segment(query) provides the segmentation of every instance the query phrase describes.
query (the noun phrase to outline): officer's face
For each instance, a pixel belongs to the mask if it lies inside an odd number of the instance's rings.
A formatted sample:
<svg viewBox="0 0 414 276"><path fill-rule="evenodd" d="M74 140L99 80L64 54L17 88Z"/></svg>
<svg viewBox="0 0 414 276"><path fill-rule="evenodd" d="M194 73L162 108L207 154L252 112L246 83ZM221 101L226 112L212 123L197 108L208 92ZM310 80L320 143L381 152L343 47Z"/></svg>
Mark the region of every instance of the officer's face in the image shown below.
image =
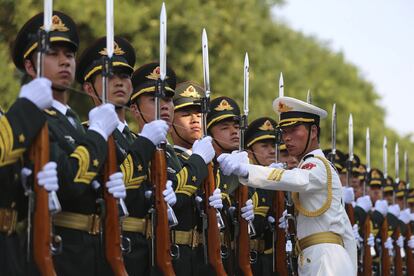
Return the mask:
<svg viewBox="0 0 414 276"><path fill-rule="evenodd" d="M137 121L141 129L145 123L155 120L155 98L152 94L143 94L139 96L137 101L131 105L131 111L133 115ZM171 126L174 114L174 107L173 102L171 97L167 97L160 100L160 118L165 121Z"/></svg>
<svg viewBox="0 0 414 276"><path fill-rule="evenodd" d="M251 160L258 161L258 163L264 166L267 166L274 162L275 162L275 142L272 140L262 140L264 141L259 141L253 144L248 151L249 157ZM256 158L257 160L254 159Z"/></svg>
<svg viewBox="0 0 414 276"><path fill-rule="evenodd" d="M350 185L354 190L355 199L356 198L358 198L362 196L363 194L363 187L361 181L358 177L359 176L354 176L351 178L351 182Z"/></svg>
<svg viewBox="0 0 414 276"><path fill-rule="evenodd" d="M213 145L217 153L223 151L218 144L219 144L228 152L238 149L239 145L239 123L233 120L225 120L211 127L210 131L213 138Z"/></svg>
<svg viewBox="0 0 414 276"><path fill-rule="evenodd" d="M396 197L395 202L395 203L399 205L400 209L403 210L404 208L404 197Z"/></svg>
<svg viewBox="0 0 414 276"><path fill-rule="evenodd" d="M76 64L75 59L75 54L71 48L67 47L63 44L52 44L50 49L44 57L43 73L45 77L52 81L53 87L57 87L62 88L68 87L74 82ZM32 78L36 78L36 69L32 65L36 66L36 62L37 52L32 53L32 61L28 60L25 60L25 65L26 71Z"/></svg>
<svg viewBox="0 0 414 276"><path fill-rule="evenodd" d="M347 177L346 173L340 173L339 175L342 186L345 186L347 181Z"/></svg>
<svg viewBox="0 0 414 276"><path fill-rule="evenodd" d="M410 207L410 212L413 213L414 213L414 203L408 203L409 209Z"/></svg>
<svg viewBox="0 0 414 276"><path fill-rule="evenodd" d="M284 150L280 152L280 162L285 163L287 164L287 168L290 169L296 168L297 167L299 162L298 162L297 158L289 154L287 150Z"/></svg>
<svg viewBox="0 0 414 276"><path fill-rule="evenodd" d="M305 125L301 124L293 126L283 127L282 138L286 145L289 154L300 159L302 158L301 154L308 153L306 148L309 130ZM317 137L317 133L316 126L313 125L311 128L311 134L308 149L311 144Z"/></svg>
<svg viewBox="0 0 414 276"><path fill-rule="evenodd" d="M202 134L201 123L201 113L199 107L192 107L188 108L185 108L174 111L174 121L173 119L174 128L172 131L172 138L175 144L181 146L188 147L187 143L193 144L196 140L201 138Z"/></svg>
<svg viewBox="0 0 414 276"><path fill-rule="evenodd" d="M108 97L108 101L118 106L123 106L127 104L131 95L132 91L132 85L130 75L122 72L115 72L115 74L109 78L108 82L109 90ZM94 78L93 84L99 97L102 97L102 75L100 74ZM96 96L94 93L93 88L91 83L88 82L83 85L84 89L94 100L95 104L99 105L102 101L95 100Z"/></svg>
<svg viewBox="0 0 414 276"><path fill-rule="evenodd" d="M386 201L387 199L387 201L389 205L393 204L393 192L385 192L383 193L383 197Z"/></svg>
<svg viewBox="0 0 414 276"><path fill-rule="evenodd" d="M374 203L378 200L382 199L382 191L380 187L368 187L368 194L370 197L372 202Z"/></svg>

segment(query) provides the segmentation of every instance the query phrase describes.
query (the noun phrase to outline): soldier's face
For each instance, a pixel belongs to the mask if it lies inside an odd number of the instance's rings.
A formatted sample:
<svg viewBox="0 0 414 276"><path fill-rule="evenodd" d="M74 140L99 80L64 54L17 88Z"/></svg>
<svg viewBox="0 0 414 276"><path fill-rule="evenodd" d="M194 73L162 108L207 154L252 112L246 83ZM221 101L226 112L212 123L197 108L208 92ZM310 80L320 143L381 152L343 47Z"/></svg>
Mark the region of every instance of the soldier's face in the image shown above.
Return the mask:
<svg viewBox="0 0 414 276"><path fill-rule="evenodd" d="M52 44L50 49L44 57L44 62L43 69L44 77L48 78L52 83L53 87L57 87L62 88L68 87L74 82L76 64L75 59L75 54L71 48L64 46L64 44ZM36 66L36 62L37 52L34 52L32 56L32 62L29 60L25 60L25 65L26 71L32 78L36 78L36 69L32 65Z"/></svg>
<svg viewBox="0 0 414 276"><path fill-rule="evenodd" d="M382 199L382 191L380 187L368 187L368 194L370 197L372 202L374 203L378 200Z"/></svg>
<svg viewBox="0 0 414 276"><path fill-rule="evenodd" d="M231 120L225 120L211 127L210 131L213 138L213 145L217 153L223 151L218 144L220 144L226 151L230 152L239 148L239 125L237 121Z"/></svg>
<svg viewBox="0 0 414 276"><path fill-rule="evenodd" d="M395 203L399 205L400 209L403 210L404 208L404 197L396 197L395 202Z"/></svg>
<svg viewBox="0 0 414 276"><path fill-rule="evenodd" d="M393 192L385 192L383 193L383 197L386 201L387 199L387 201L389 205L393 204Z"/></svg>
<svg viewBox="0 0 414 276"><path fill-rule="evenodd" d="M108 82L109 90L108 97L108 101L118 106L123 106L127 104L131 95L132 91L132 85L130 75L121 72L117 72L109 78ZM97 93L102 98L102 75L100 74L95 77L93 82ZM96 97L94 93L93 88L90 83L84 83L84 89L90 96L94 98ZM96 104L100 104L100 101L95 101Z"/></svg>
<svg viewBox="0 0 414 276"><path fill-rule="evenodd" d="M174 144L181 146L187 147L190 145L183 145L188 142L192 144L198 139L200 139L202 135L201 122L201 115L200 108L196 107L192 107L188 108L185 108L174 111L174 121L173 119L174 128L171 133ZM184 139L186 141L181 141Z"/></svg>
<svg viewBox="0 0 414 276"><path fill-rule="evenodd" d="M410 212L413 213L414 213L414 203L408 203L409 209L410 207Z"/></svg>
<svg viewBox="0 0 414 276"><path fill-rule="evenodd" d="M253 144L250 148L248 152L249 156L250 159L256 161L255 158L256 158L260 165L267 166L274 162L275 162L275 142L272 140L265 140L263 141L259 141Z"/></svg>
<svg viewBox="0 0 414 276"><path fill-rule="evenodd" d="M311 131L310 139L308 149L312 141L317 138L317 133L316 126L313 125L310 129L306 126L302 124L292 126L283 127L282 138L286 145L289 154L300 159L303 157L301 155L307 151L306 147L309 133Z"/></svg>
<svg viewBox="0 0 414 276"><path fill-rule="evenodd" d="M287 164L287 168L290 169L296 168L297 167L299 162L298 162L297 158L289 154L287 150L284 150L280 152L280 162L285 163Z"/></svg>
<svg viewBox="0 0 414 276"><path fill-rule="evenodd" d="M363 187L359 178L357 177L353 177L351 178L351 182L350 184L354 191L355 198L358 198L362 196L363 194Z"/></svg>
<svg viewBox="0 0 414 276"><path fill-rule="evenodd" d="M131 105L131 111L133 115L137 121L141 129L145 123L145 121L148 122L155 120L155 97L151 94L144 94L139 96L137 102ZM171 126L173 120L174 112L174 107L172 99L173 98L167 97L160 100L160 116L162 120L164 120Z"/></svg>

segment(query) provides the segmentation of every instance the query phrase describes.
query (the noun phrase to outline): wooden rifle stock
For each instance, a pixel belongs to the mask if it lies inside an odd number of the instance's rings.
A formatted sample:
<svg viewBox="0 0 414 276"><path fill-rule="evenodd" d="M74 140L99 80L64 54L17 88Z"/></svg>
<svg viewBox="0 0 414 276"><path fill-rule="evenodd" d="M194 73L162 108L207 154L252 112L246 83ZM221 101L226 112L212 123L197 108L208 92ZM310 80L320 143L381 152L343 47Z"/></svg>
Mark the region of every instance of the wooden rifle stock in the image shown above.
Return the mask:
<svg viewBox="0 0 414 276"><path fill-rule="evenodd" d="M412 233L411 226L409 222L406 226L407 228L407 229L405 237L407 242L406 243L405 249L406 253L406 259L407 275L414 275L414 255L411 248L408 245L408 241L410 240Z"/></svg>
<svg viewBox="0 0 414 276"><path fill-rule="evenodd" d="M369 214L367 214L364 224L363 230L364 234L363 253L363 275L372 275L372 263L371 248L368 244L368 237L370 236L371 232L371 220Z"/></svg>
<svg viewBox="0 0 414 276"><path fill-rule="evenodd" d="M278 227L278 218L282 217L283 213L285 209L285 200L283 191L276 191L274 194L273 204L273 208L276 220L275 224L276 238L276 243L273 247L274 253L275 272L279 275L288 275L287 263L286 256L285 248L286 242L286 235L284 229Z"/></svg>
<svg viewBox="0 0 414 276"><path fill-rule="evenodd" d="M395 246L394 266L394 275L397 276L402 276L403 274L403 261L402 259L400 247L396 246ZM396 241L400 235L400 228L398 225L393 234L393 240Z"/></svg>
<svg viewBox="0 0 414 276"><path fill-rule="evenodd" d="M388 222L386 216L381 226L380 234L381 236L381 245L382 249L381 260L381 265L382 275L385 276L389 276L390 274L391 263L390 262L390 257L388 249L386 249L384 245L388 237Z"/></svg>
<svg viewBox="0 0 414 276"><path fill-rule="evenodd" d="M171 243L168 219L167 206L162 193L166 188L167 176L167 165L165 151L161 148L157 147L154 153L154 156L151 165L151 180L155 190L155 208L156 212L155 231L155 242L155 255L157 268L165 275L175 275L172 264L172 258L170 253Z"/></svg>
<svg viewBox="0 0 414 276"><path fill-rule="evenodd" d="M356 224L355 223L354 210L352 204L345 204L345 209L351 224L352 225Z"/></svg>
<svg viewBox="0 0 414 276"><path fill-rule="evenodd" d="M34 212L33 235L33 256L38 269L43 276L55 276L56 274L54 267L50 249L52 236L51 229L51 218L49 210L49 196L48 192L45 188L38 185L37 176L38 172L42 170L43 166L49 161L49 135L47 123L45 123L31 148L30 154L31 158L34 163L34 170L33 174L34 178L35 205Z"/></svg>
<svg viewBox="0 0 414 276"><path fill-rule="evenodd" d="M248 223L245 219L241 217L241 209L245 203L248 199L248 187L240 184L236 192L238 220L238 227L239 227L238 231L237 250L236 255L237 253L237 260L239 271L245 276L253 276L250 264L250 240L248 230Z"/></svg>
<svg viewBox="0 0 414 276"><path fill-rule="evenodd" d="M203 188L205 196L204 201L205 212L207 216L208 225L207 234L207 243L208 259L209 263L215 271L217 276L227 275L224 269L221 256L220 235L217 219L217 210L213 207L209 205L209 198L213 193L216 186L215 184L215 180L212 163L208 164L208 174L207 178L203 181Z"/></svg>
<svg viewBox="0 0 414 276"><path fill-rule="evenodd" d="M105 255L107 260L110 265L114 275L119 276L128 275L125 268L122 255L121 246L121 237L118 204L117 199L113 197L113 195L109 193L106 187L104 188L105 214L104 230L105 244ZM115 143L112 135L108 139L108 151L107 160L105 165L104 178L105 182L109 179L110 175L117 172L117 164Z"/></svg>

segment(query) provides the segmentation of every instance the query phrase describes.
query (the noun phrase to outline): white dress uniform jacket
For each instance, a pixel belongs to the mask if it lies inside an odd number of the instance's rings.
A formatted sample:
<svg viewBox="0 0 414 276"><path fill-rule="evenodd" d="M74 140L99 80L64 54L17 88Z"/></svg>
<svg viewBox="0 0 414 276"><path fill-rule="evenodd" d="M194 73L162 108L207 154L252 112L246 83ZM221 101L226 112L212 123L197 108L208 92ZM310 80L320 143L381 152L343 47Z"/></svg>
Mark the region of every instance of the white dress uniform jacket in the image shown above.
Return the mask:
<svg viewBox="0 0 414 276"><path fill-rule="evenodd" d="M313 234L323 232L334 232L342 237L344 247L338 244L326 243L317 244L304 249L298 259L300 275L343 275L347 276L356 275L357 267L357 254L356 243L352 233L352 227L341 201L342 197L342 186L337 172L326 159L322 151L318 149L307 154L301 161L298 168L290 170L278 169L248 164L248 178L240 178L240 182L251 187L273 190L278 190L295 192L292 197L296 198L295 207L299 207L297 219L297 235L299 240ZM330 200L328 200L328 190L332 191L329 196Z"/></svg>

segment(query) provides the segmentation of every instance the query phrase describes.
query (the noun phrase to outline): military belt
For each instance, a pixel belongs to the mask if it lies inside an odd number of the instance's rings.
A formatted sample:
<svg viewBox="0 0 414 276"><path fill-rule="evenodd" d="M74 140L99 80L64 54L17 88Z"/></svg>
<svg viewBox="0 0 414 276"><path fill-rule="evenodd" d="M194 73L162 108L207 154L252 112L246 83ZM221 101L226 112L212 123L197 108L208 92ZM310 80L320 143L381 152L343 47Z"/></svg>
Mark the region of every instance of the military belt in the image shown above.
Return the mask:
<svg viewBox="0 0 414 276"><path fill-rule="evenodd" d="M122 230L125 231L131 232L140 233L144 235L147 235L147 227L148 223L147 219L143 218L129 217L127 217L123 219L122 226Z"/></svg>
<svg viewBox="0 0 414 276"><path fill-rule="evenodd" d="M173 230L172 233L173 240L175 244L180 245L186 245L191 247L194 248L198 246L198 244L202 242L201 239L200 233L195 229L188 231L183 231Z"/></svg>
<svg viewBox="0 0 414 276"><path fill-rule="evenodd" d="M250 250L255 251L259 253L264 253L265 249L265 241L262 239L251 239L250 242Z"/></svg>
<svg viewBox="0 0 414 276"><path fill-rule="evenodd" d="M1 208L0 209L0 232L5 233L9 235L15 232L16 231L17 219L18 215L17 211L13 209Z"/></svg>
<svg viewBox="0 0 414 276"><path fill-rule="evenodd" d="M77 213L69 212L60 212L54 216L53 222L55 226L77 230L83 231L87 232L92 235L96 235L100 233L101 220L98 214L91 214L89 215Z"/></svg>
<svg viewBox="0 0 414 276"><path fill-rule="evenodd" d="M332 232L319 232L321 233L316 233L308 236L299 240L298 244L299 248L299 252L311 246L324 243L328 243L337 244L343 246L344 246L342 238L340 235Z"/></svg>

